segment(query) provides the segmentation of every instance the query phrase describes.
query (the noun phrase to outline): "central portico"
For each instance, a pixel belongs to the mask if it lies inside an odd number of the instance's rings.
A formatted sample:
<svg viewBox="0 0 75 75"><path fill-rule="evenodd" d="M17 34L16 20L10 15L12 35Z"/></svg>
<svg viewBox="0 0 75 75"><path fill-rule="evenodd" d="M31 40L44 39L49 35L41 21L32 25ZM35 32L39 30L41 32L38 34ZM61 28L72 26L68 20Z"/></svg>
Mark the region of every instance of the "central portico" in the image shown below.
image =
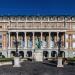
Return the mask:
<svg viewBox="0 0 75 75"><path fill-rule="evenodd" d="M8 36L8 52L10 52L9 55L10 53L9 57L11 57L15 55L15 43L14 45L15 39L15 35L17 35L17 38L19 43L18 48L19 52L22 57L26 57L26 56L28 52L30 56L33 57L33 54L35 50L36 52L40 50L41 50L42 54L44 54L44 58L46 56L50 58L53 57L57 57L58 51L57 43L59 39L60 35L61 37L62 43L61 44L61 48L64 49L65 47L65 31L64 29L62 33L59 29L57 32L49 30L36 30L38 31L34 30L12 30L10 31L9 29ZM65 57L64 54L63 57ZM63 53L63 50L62 51Z"/></svg>

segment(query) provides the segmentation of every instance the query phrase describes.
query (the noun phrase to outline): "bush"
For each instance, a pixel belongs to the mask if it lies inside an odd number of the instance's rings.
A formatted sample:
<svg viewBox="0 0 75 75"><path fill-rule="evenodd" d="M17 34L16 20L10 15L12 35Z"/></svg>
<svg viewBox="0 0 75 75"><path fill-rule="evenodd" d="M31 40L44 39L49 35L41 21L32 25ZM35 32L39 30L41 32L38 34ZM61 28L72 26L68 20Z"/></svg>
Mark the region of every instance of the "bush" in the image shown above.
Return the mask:
<svg viewBox="0 0 75 75"><path fill-rule="evenodd" d="M5 58L5 56L4 55L0 55L0 58Z"/></svg>
<svg viewBox="0 0 75 75"><path fill-rule="evenodd" d="M5 62L12 61L14 59L12 58L0 58L0 62Z"/></svg>
<svg viewBox="0 0 75 75"><path fill-rule="evenodd" d="M68 58L68 60L73 61L75 61L75 58Z"/></svg>

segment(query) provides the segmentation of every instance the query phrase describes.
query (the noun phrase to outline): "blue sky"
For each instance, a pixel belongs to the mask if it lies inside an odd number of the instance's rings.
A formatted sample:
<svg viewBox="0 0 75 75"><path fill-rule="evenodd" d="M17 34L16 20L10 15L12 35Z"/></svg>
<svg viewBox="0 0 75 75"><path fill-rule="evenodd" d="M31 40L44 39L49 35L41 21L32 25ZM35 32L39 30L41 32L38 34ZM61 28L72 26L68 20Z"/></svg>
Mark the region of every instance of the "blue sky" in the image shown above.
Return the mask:
<svg viewBox="0 0 75 75"><path fill-rule="evenodd" d="M75 0L0 0L0 15L75 15Z"/></svg>

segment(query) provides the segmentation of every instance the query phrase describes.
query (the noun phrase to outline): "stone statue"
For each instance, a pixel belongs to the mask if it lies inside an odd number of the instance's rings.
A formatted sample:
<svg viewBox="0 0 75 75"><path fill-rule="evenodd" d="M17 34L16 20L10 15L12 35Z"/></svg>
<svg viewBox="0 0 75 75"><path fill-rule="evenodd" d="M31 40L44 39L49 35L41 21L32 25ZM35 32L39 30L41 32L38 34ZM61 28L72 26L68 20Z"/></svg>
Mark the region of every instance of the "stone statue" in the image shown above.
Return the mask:
<svg viewBox="0 0 75 75"><path fill-rule="evenodd" d="M41 48L41 42L40 38L36 38L35 41L35 47L39 49Z"/></svg>

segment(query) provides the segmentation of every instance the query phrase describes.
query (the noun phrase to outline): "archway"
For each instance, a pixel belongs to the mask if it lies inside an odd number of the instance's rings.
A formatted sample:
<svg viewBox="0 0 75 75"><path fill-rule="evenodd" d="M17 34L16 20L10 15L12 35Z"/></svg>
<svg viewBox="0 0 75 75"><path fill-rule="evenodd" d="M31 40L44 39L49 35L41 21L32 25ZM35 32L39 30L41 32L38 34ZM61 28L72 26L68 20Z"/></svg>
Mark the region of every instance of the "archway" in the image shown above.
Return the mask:
<svg viewBox="0 0 75 75"><path fill-rule="evenodd" d="M48 51L43 51L43 57L44 59L48 59L49 54Z"/></svg>
<svg viewBox="0 0 75 75"><path fill-rule="evenodd" d="M11 51L11 57L15 56L15 51Z"/></svg>
<svg viewBox="0 0 75 75"><path fill-rule="evenodd" d="M32 57L32 51L27 51L27 57Z"/></svg>
<svg viewBox="0 0 75 75"><path fill-rule="evenodd" d="M57 55L57 52L56 51L52 51L51 53L51 57L55 57L56 59Z"/></svg>
<svg viewBox="0 0 75 75"><path fill-rule="evenodd" d="M24 56L24 52L23 51L19 51L19 55L23 58Z"/></svg>
<svg viewBox="0 0 75 75"><path fill-rule="evenodd" d="M64 51L60 51L60 53L61 57L65 58L65 52Z"/></svg>

